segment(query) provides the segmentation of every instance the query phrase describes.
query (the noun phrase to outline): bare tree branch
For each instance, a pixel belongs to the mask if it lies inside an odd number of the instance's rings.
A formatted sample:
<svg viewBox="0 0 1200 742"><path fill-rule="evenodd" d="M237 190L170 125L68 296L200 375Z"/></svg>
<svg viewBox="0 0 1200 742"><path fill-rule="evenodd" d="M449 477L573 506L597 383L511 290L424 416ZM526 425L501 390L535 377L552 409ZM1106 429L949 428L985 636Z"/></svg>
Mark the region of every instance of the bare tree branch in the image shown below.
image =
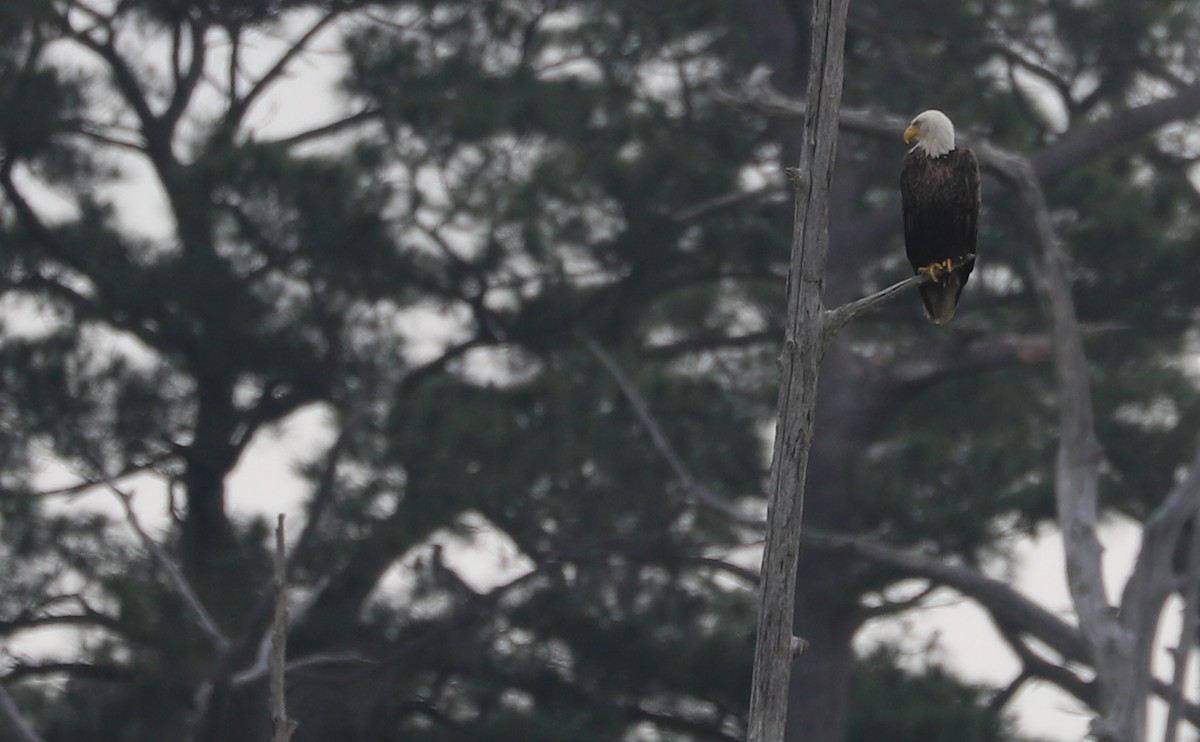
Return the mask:
<svg viewBox="0 0 1200 742"><path fill-rule="evenodd" d="M1031 158L1034 172L1040 178L1052 178L1080 164L1091 160L1110 151L1113 147L1148 134L1171 122L1186 119L1200 114L1200 83L1194 83L1171 96L1140 106L1117 112L1102 121L1066 134Z"/></svg>
<svg viewBox="0 0 1200 742"><path fill-rule="evenodd" d="M1180 724L1186 703L1184 692L1189 663L1200 623L1200 574L1200 535L1195 532L1195 519L1188 550L1185 575L1185 588L1180 592L1183 603L1183 614L1176 645L1172 651L1174 663L1163 742L1176 742Z"/></svg>
<svg viewBox="0 0 1200 742"><path fill-rule="evenodd" d="M288 631L287 582L287 563L284 527L285 517L281 512L278 516L275 534L274 569L274 580L273 585L275 597L274 617L272 623L272 648L270 660L270 701L273 735L272 742L289 742L297 723L288 719L286 708L286 642Z"/></svg>
<svg viewBox="0 0 1200 742"><path fill-rule="evenodd" d="M1053 178L1070 169L1101 156L1120 144L1151 133L1167 124L1200 114L1200 83L1195 83L1166 98L1115 113L1107 119L1069 132L1028 158L1035 174L1039 179ZM764 78L738 91L720 90L714 92L714 99L729 105L780 118L803 119L808 109L805 101L788 97L772 89ZM840 125L847 131L895 141L909 121L905 116L872 108L843 108L840 113ZM975 147L983 138L970 131L964 131L958 136L966 146Z"/></svg>
<svg viewBox="0 0 1200 742"><path fill-rule="evenodd" d="M1059 413L1059 451L1056 464L1055 487L1058 524L1063 534L1069 593L1095 665L1099 690L1092 732L1101 740L1132 742L1143 739L1150 674L1148 657L1162 598L1150 595L1136 605L1123 605L1120 614L1108 603L1102 567L1102 548L1097 535L1100 446L1097 439L1083 338L1071 295L1066 256L1055 235L1038 177L1030 161L979 141L975 146L981 160L987 160L1016 193L1022 216L1039 255L1035 279L1051 328Z"/></svg>
<svg viewBox="0 0 1200 742"><path fill-rule="evenodd" d="M183 600L191 613L196 624L222 654L230 645L229 639L217 624L187 579L178 563L170 557L158 542L143 528L132 506L132 495L119 487L109 476L103 475L104 484L117 497L123 508L127 521L138 537L141 543L162 571L170 585Z"/></svg>
<svg viewBox="0 0 1200 742"><path fill-rule="evenodd" d="M164 129L164 137L172 139L176 127L192 101L196 88L203 76L207 60L207 50L206 37L209 24L199 19L188 20L188 28L190 40L189 49L190 58L187 66L175 75L175 87L167 107L158 119L158 125Z"/></svg>
<svg viewBox="0 0 1200 742"><path fill-rule="evenodd" d="M724 572L741 580L752 586L758 586L760 582L758 571L713 557L700 556L687 559L688 562L712 568L719 571Z"/></svg>
<svg viewBox="0 0 1200 742"><path fill-rule="evenodd" d="M1182 716L1194 727L1200 730L1200 706L1176 695L1172 686L1154 677L1151 681L1151 686L1156 695L1170 703L1177 701L1181 702Z"/></svg>
<svg viewBox="0 0 1200 742"><path fill-rule="evenodd" d="M1022 631L1002 621L996 621L993 615L993 623L1003 638L1022 663L1022 677L1034 677L1046 680L1074 696L1083 703L1091 706L1096 703L1094 686L1064 665L1052 662L1038 655L1021 636Z"/></svg>
<svg viewBox="0 0 1200 742"><path fill-rule="evenodd" d="M230 94L231 98L229 110L226 116L226 123L232 128L238 126L253 103L286 71L288 66L298 55L304 51L312 40L343 13L343 8L334 8L323 15L306 30L275 62L250 88L244 96L238 98L235 90L231 87Z"/></svg>
<svg viewBox="0 0 1200 742"><path fill-rule="evenodd" d="M931 280L931 275L927 273L918 273L875 293L825 312L823 326L822 348L827 349L834 337L844 326L858 317L873 310L902 293ZM956 270L965 260L953 265ZM974 255L968 259L973 260Z"/></svg>
<svg viewBox="0 0 1200 742"><path fill-rule="evenodd" d="M1 682L0 685L0 727L7 728L10 733L14 735L15 742L43 742L42 738L35 732L33 728L21 713L15 701Z"/></svg>
<svg viewBox="0 0 1200 742"><path fill-rule="evenodd" d="M722 732L716 724L690 720L682 716L652 711L638 705L632 705L626 709L631 718L647 721L661 728L680 731L697 738L716 740L720 742L739 742L741 738Z"/></svg>
<svg viewBox="0 0 1200 742"><path fill-rule="evenodd" d="M1071 661L1088 662L1088 650L1076 628L1022 594L1006 582L990 578L975 569L916 552L900 550L860 537L819 532L806 528L803 542L806 547L847 552L881 565L895 569L904 575L923 577L952 588L973 600L1000 620L1034 636Z"/></svg>
<svg viewBox="0 0 1200 742"><path fill-rule="evenodd" d="M1122 597L1122 605L1134 605L1155 576L1169 573L1183 526L1200 511L1200 450L1199 448L1188 468L1160 504L1144 522L1141 548L1132 574L1126 584L1125 592ZM1158 590L1170 590L1174 586L1159 583Z"/></svg>
<svg viewBox="0 0 1200 742"><path fill-rule="evenodd" d="M750 190L737 191L708 199L676 212L671 218L681 223L688 223L696 220L714 211L741 204L750 201L773 199L786 193L785 189L778 185L771 184Z"/></svg>
<svg viewBox="0 0 1200 742"><path fill-rule="evenodd" d="M273 140L268 143L289 147L294 146L335 134L374 119L380 115L380 110L372 106L331 122L288 136Z"/></svg>
<svg viewBox="0 0 1200 742"><path fill-rule="evenodd" d="M1041 364L1051 361L1052 345L1050 336L1045 333L1011 333L992 335L970 332L957 333L953 332L940 346L926 348L910 357L889 360L882 384L887 390L886 395L908 393L925 387L945 378L965 373L991 370L1010 364ZM1124 326L1107 323L1083 325L1085 337L1123 330Z"/></svg>
<svg viewBox="0 0 1200 742"><path fill-rule="evenodd" d="M694 478L659 425L635 386L611 356L593 339L585 335L576 334L580 341L603 365L615 382L649 435L654 446L666 461L691 498L697 502L721 514L732 522L761 530L764 526L762 519L745 514L733 504L714 493Z"/></svg>

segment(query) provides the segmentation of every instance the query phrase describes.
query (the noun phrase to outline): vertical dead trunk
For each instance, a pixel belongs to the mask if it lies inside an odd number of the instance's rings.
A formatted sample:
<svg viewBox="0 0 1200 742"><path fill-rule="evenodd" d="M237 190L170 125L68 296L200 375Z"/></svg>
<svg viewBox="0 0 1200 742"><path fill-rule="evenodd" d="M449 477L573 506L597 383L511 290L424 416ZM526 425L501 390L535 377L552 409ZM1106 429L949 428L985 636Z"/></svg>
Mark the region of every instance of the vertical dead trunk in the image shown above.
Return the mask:
<svg viewBox="0 0 1200 742"><path fill-rule="evenodd" d="M794 633L811 642L791 672L785 739L807 742L843 742L849 701L849 680L854 660L852 641L859 624L852 612L853 559L838 555L802 552L797 563ZM824 380L817 393L815 426L820 435L813 440L806 486L806 523L838 531L853 529L838 504L847 500L846 457L863 445L854 439L856 424L870 416L868 395L862 395L862 374L857 360L836 342L823 360ZM808 0L748 0L741 6L760 61L772 70L772 86L797 97L805 92L809 65L811 4ZM829 225L831 250L825 275L825 297L834 305L856 296L858 258L845 254L846 246L863 246L864 242L844 239L853 226L854 181L845 177L841 166L834 180ZM782 144L781 157L787 166L801 158L802 128L796 121L778 120L772 123Z"/></svg>
<svg viewBox="0 0 1200 742"><path fill-rule="evenodd" d="M822 292L828 248L829 195L836 152L842 86L845 28L848 0L817 0L813 11L811 56L807 98L809 105L798 168L792 172L795 183L795 223L788 280L787 320L781 362L781 384L769 496L768 524L761 573L762 580L748 731L749 742L772 742L783 739L787 715L789 678L793 653L793 626L796 570L809 452L811 448L819 365L824 341Z"/></svg>

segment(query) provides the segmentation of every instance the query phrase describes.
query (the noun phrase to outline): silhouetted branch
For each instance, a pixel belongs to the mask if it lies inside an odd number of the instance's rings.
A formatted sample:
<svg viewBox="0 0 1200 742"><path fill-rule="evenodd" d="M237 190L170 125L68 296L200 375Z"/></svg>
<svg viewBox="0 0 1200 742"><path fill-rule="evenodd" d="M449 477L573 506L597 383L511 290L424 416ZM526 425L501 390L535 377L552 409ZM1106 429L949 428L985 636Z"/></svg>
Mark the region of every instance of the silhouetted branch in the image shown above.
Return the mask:
<svg viewBox="0 0 1200 742"><path fill-rule="evenodd" d="M972 599L1000 621L1033 635L1070 661L1088 663L1087 649L1078 629L1024 595L1006 582L988 577L976 569L917 552L897 549L865 538L806 529L803 538L805 547L834 551L844 551L882 566L889 567L906 576L923 577L947 586Z"/></svg>
<svg viewBox="0 0 1200 742"><path fill-rule="evenodd" d="M741 580L753 586L758 586L760 582L758 571L713 557L698 556L689 558L687 562L709 567L728 574Z"/></svg>
<svg viewBox="0 0 1200 742"><path fill-rule="evenodd" d="M593 339L578 333L579 340L601 363L613 379L651 439L652 443L668 464L691 498L697 502L723 515L732 522L761 530L764 526L762 519L747 515L734 505L713 492L694 478L659 425L635 386L611 356Z"/></svg>
<svg viewBox="0 0 1200 742"><path fill-rule="evenodd" d="M286 642L288 630L287 583L287 565L284 526L285 516L279 513L275 532L274 575L273 585L275 597L274 617L272 624L272 649L270 657L270 702L273 736L273 742L289 742L297 724L288 718L286 708Z"/></svg>
<svg viewBox="0 0 1200 742"><path fill-rule="evenodd" d="M1196 642L1197 630L1200 624L1200 537L1194 529L1189 543L1183 589L1180 594L1183 604L1183 614L1175 648L1171 650L1174 662L1163 742L1175 742L1186 703L1184 692L1190 658Z"/></svg>
<svg viewBox="0 0 1200 742"><path fill-rule="evenodd" d="M875 293L825 312L822 331L822 347L826 349L833 338L844 326L858 317L877 308L904 292L931 280L930 273L918 273ZM960 267L965 261L954 264L954 268Z"/></svg>
<svg viewBox="0 0 1200 742"><path fill-rule="evenodd" d="M1180 703L1183 717L1195 728L1200 729L1200 706L1183 697L1178 696L1171 685L1157 678L1151 678L1151 687L1155 694L1167 701Z"/></svg>
<svg viewBox="0 0 1200 742"><path fill-rule="evenodd" d="M227 115L227 121L230 126L238 126L253 103L286 71L288 66L307 46L318 34L343 13L343 9L336 8L327 12L316 21L294 42L288 48L260 78L254 82L244 96L237 98L235 89L230 90L231 100L230 109Z"/></svg>
<svg viewBox="0 0 1200 742"><path fill-rule="evenodd" d="M633 705L626 708L631 718L646 721L664 729L674 730L686 733L689 737L716 740L720 742L740 742L741 738L721 731L719 724L690 720L682 716L652 711L637 705Z"/></svg>
<svg viewBox="0 0 1200 742"><path fill-rule="evenodd" d="M0 684L0 728L6 728L14 737L15 742L44 742L21 713L15 701L1 682Z"/></svg>
<svg viewBox="0 0 1200 742"><path fill-rule="evenodd" d="M268 143L288 147L294 146L335 134L371 120L379 116L381 112L377 107L371 106L357 112L331 122L288 136L273 140Z"/></svg>
<svg viewBox="0 0 1200 742"><path fill-rule="evenodd" d="M1104 120L1068 132L1028 158L1036 178L1051 178L1109 152L1115 146L1149 134L1170 123L1200 114L1200 83L1193 83L1169 96L1143 105L1116 112ZM778 118L803 119L808 109L805 100L788 97L771 88L766 79L761 77L737 91L725 89L714 92L714 99L731 106ZM842 108L839 117L841 128L851 132L896 141L910 120L906 116L874 108ZM968 130L959 133L960 144L977 149L983 138Z"/></svg>
<svg viewBox="0 0 1200 742"><path fill-rule="evenodd" d="M123 508L127 522L137 535L139 540L166 577L168 582L189 609L197 626L205 633L220 652L226 651L230 643L228 638L212 617L187 579L178 563L168 555L162 547L142 526L132 506L132 495L119 487L111 478L104 475L103 482L112 493L117 497Z"/></svg>
<svg viewBox="0 0 1200 742"><path fill-rule="evenodd" d="M1022 663L1021 677L1033 677L1045 680L1071 694L1085 704L1090 706L1096 703L1095 686L1083 679L1067 666L1054 663L1036 654L1022 637L1022 631L1003 621L997 620L993 617L993 622L1004 640ZM993 704L999 704L999 699L993 699Z"/></svg>
<svg viewBox="0 0 1200 742"><path fill-rule="evenodd" d="M786 194L786 189L779 185L768 185L750 190L736 191L705 200L677 212L671 217L676 221L682 223L691 222L714 211L744 203L750 201L763 200Z"/></svg>

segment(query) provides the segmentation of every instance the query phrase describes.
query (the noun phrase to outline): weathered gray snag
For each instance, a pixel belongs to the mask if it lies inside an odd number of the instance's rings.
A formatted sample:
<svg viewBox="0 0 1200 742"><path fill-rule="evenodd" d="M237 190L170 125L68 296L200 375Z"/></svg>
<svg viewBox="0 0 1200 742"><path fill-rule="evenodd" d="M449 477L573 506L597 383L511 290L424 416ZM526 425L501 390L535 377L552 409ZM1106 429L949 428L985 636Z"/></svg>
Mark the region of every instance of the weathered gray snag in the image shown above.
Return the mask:
<svg viewBox="0 0 1200 742"><path fill-rule="evenodd" d="M286 553L284 529L285 516L279 513L275 535L274 572L273 584L275 601L272 628L272 643L270 657L269 682L270 706L272 721L272 742L289 742L297 724L288 718L286 710L285 678L286 642L288 623L286 568Z"/></svg>
<svg viewBox="0 0 1200 742"><path fill-rule="evenodd" d="M860 557L956 588L984 606L1025 667L1006 693L1014 692L1027 678L1039 678L1059 685L1096 711L1090 734L1102 742L1140 742L1146 738L1146 700L1156 694L1170 703L1168 726L1173 729L1182 718L1200 729L1200 706L1180 694L1187 660L1178 656L1177 678L1170 684L1150 673L1156 629L1168 598L1182 587L1173 561L1181 552L1184 526L1200 512L1200 451L1158 507L1144 522L1143 541L1132 572L1114 605L1105 588L1097 526L1099 518L1098 485L1102 454L1096 433L1083 340L1089 329L1080 323L1072 301L1068 259L1055 234L1040 180L1098 155L1097 142L1113 142L1120 132L1149 133L1196 105L1198 87L1188 87L1174 97L1133 109L1065 136L1063 141L1028 157L997 147L981 136L966 134L959 140L975 149L981 164L1013 193L1037 258L1035 276L1050 329L1049 355L1054 364L1058 394L1060 443L1055 479L1058 520L1063 534L1068 583L1078 626L1070 626L1006 586L970 570L847 536L805 533L805 543L812 548L845 549ZM814 113L817 108L758 86L743 94L725 94L727 102L790 118ZM907 279L877 294L826 312L822 330L827 342L839 328L864 311L911 287L915 279ZM904 118L885 112L841 110L843 129L891 139ZM1049 662L1029 648L1030 637L1047 644L1063 655L1063 664ZM1192 599L1184 624L1200 624ZM1096 677L1086 680L1078 668L1088 668ZM1180 637L1195 636L1190 627Z"/></svg>
<svg viewBox="0 0 1200 742"><path fill-rule="evenodd" d="M749 742L775 742L784 738L788 690L793 649L793 613L796 567L800 540L805 479L812 436L818 372L824 337L823 283L827 258L829 194L835 160L842 89L845 30L848 0L815 0L812 18L812 39L807 96L809 102L799 167L792 172L795 185L795 221L788 278L787 323L781 361L781 384L770 481L767 531L761 571L760 599L748 731Z"/></svg>

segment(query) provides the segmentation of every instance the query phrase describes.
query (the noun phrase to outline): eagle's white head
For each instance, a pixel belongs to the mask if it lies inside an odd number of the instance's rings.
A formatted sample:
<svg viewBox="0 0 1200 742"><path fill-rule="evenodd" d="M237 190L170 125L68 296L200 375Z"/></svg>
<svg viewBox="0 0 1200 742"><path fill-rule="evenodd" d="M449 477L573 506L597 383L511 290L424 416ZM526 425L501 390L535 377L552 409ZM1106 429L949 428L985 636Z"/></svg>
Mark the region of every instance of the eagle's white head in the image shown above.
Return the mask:
<svg viewBox="0 0 1200 742"><path fill-rule="evenodd" d="M915 148L920 150L930 157L939 157L948 153L955 148L955 133L953 123L945 114L938 110L931 109L918 114L911 122L904 133L904 141L908 143L917 142Z"/></svg>

